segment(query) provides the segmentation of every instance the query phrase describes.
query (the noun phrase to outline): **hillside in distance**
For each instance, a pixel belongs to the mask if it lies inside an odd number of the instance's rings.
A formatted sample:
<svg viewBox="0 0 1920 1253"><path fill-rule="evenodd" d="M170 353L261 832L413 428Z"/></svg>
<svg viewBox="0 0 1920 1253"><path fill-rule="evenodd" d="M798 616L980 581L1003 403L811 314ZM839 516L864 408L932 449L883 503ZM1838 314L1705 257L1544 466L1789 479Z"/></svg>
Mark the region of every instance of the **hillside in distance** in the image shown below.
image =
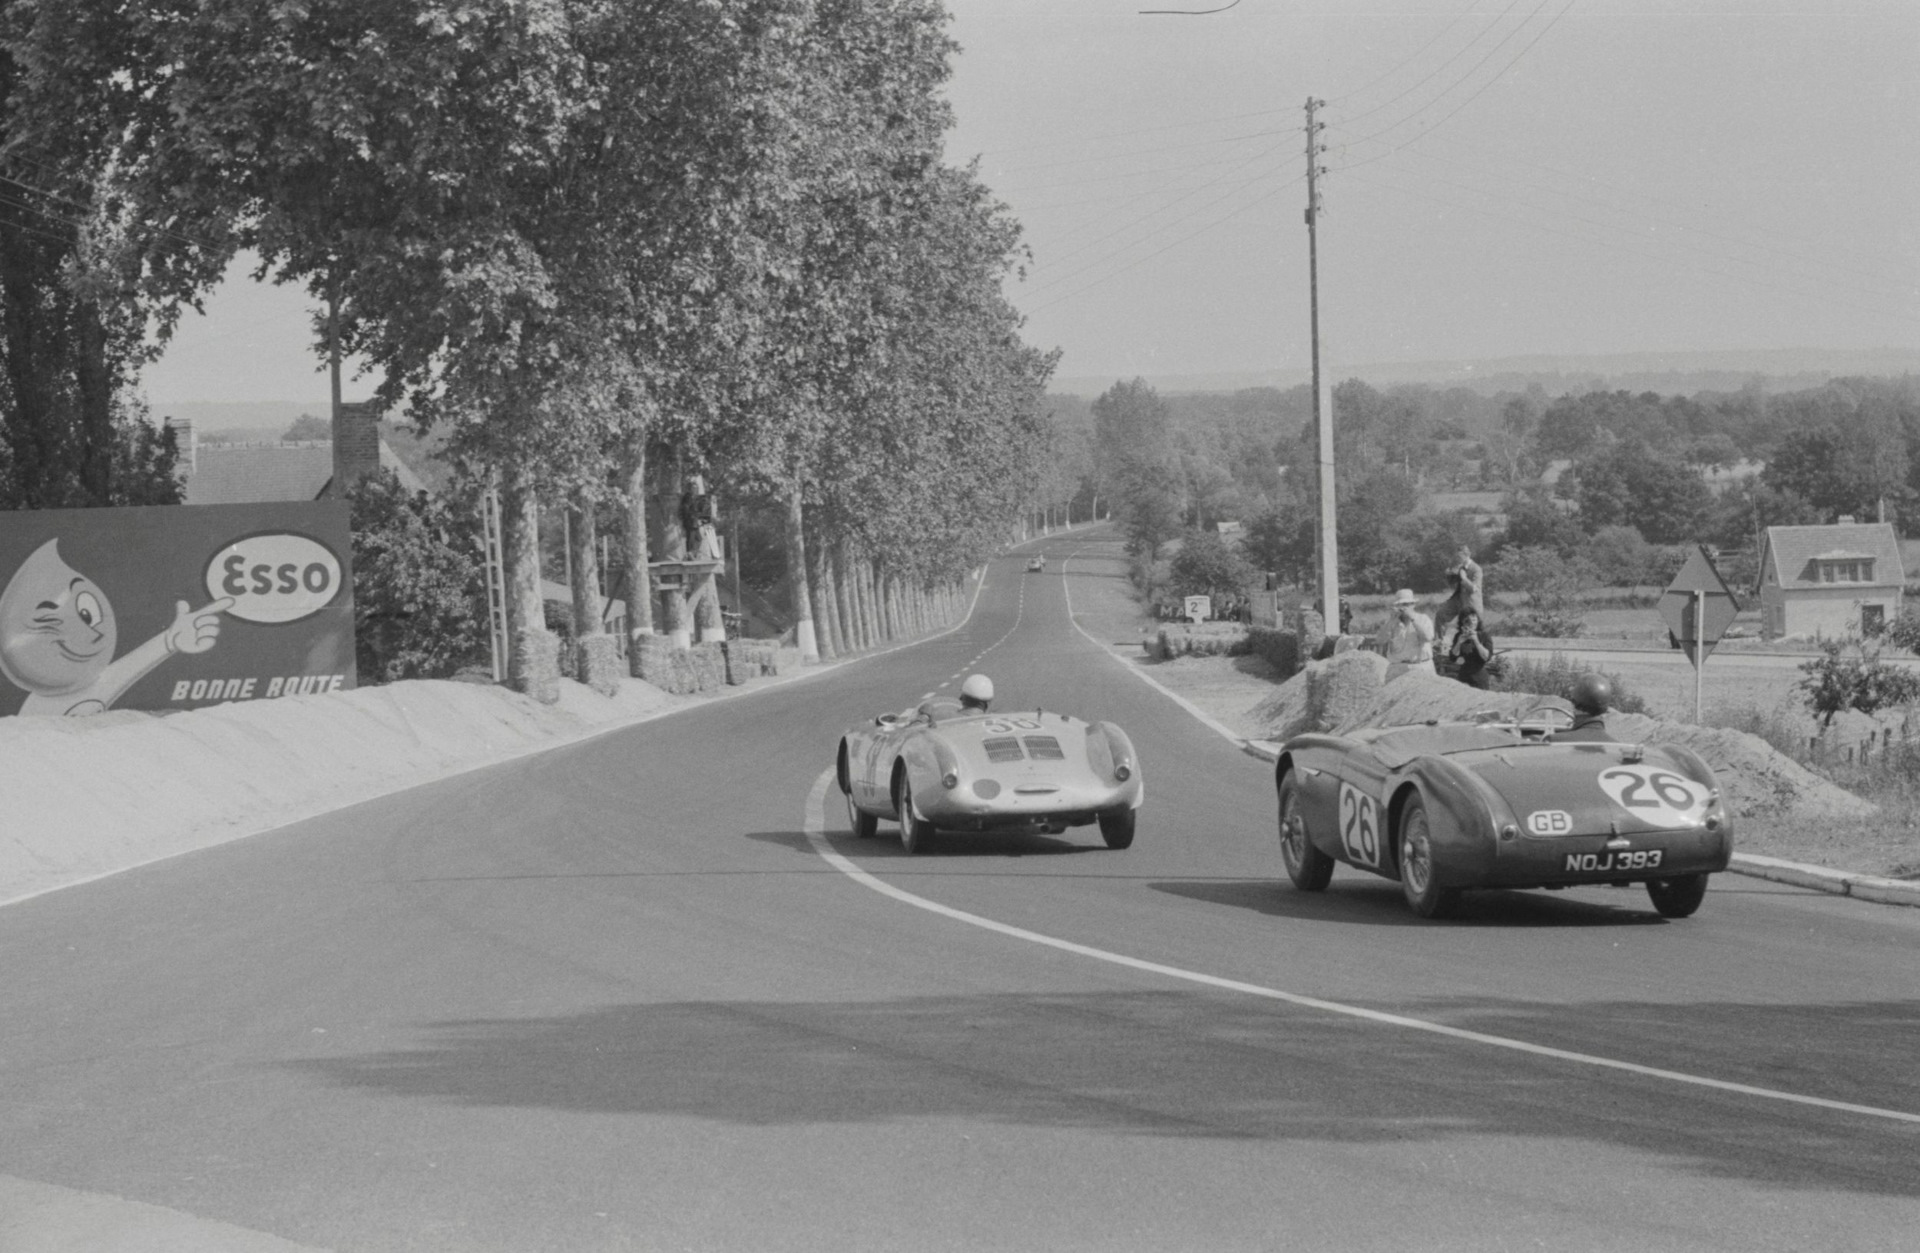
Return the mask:
<svg viewBox="0 0 1920 1253"><path fill-rule="evenodd" d="M1521 356L1473 361L1436 361L1357 364L1334 362L1327 367L1334 382L1357 378L1378 389L1407 384L1425 384L1438 388L1463 387L1485 395L1522 391L1536 383L1552 396L1601 390L1693 395L1702 392L1728 392L1754 386L1767 393L1801 390L1819 386L1835 377L1886 377L1920 373L1920 348L1884 348L1851 350L1801 348L1776 350ZM1162 394L1228 392L1257 387L1293 388L1310 382L1310 372L1303 368L1220 373L1149 375L1145 380ZM1050 392L1094 398L1120 380L1102 376L1060 376L1051 381Z"/></svg>

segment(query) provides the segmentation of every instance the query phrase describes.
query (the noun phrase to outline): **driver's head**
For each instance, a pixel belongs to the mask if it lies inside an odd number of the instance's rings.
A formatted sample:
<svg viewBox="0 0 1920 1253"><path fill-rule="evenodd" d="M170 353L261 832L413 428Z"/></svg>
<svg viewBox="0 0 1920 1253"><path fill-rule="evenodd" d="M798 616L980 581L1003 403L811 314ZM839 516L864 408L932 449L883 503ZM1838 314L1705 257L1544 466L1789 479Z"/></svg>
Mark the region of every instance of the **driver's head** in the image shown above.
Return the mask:
<svg viewBox="0 0 1920 1253"><path fill-rule="evenodd" d="M1605 676L1595 673L1588 673L1582 675L1575 683L1569 699L1577 711L1594 716L1608 712L1613 696L1612 684Z"/></svg>
<svg viewBox="0 0 1920 1253"><path fill-rule="evenodd" d="M993 684L987 676L980 674L969 675L960 688L960 699L963 709L987 710L994 695Z"/></svg>

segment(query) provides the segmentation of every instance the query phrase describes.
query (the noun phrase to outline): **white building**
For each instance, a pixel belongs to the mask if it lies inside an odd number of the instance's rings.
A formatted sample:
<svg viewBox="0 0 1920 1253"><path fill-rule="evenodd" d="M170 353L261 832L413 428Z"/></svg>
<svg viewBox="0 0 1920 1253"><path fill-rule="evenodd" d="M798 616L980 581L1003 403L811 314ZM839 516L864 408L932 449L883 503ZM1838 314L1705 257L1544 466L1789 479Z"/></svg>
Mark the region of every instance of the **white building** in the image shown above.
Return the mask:
<svg viewBox="0 0 1920 1253"><path fill-rule="evenodd" d="M1857 523L1845 517L1837 525L1785 526L1767 528L1760 564L1760 596L1764 634L1768 637L1797 636L1840 637L1874 632L1901 613L1905 579L1898 537L1890 523Z"/></svg>

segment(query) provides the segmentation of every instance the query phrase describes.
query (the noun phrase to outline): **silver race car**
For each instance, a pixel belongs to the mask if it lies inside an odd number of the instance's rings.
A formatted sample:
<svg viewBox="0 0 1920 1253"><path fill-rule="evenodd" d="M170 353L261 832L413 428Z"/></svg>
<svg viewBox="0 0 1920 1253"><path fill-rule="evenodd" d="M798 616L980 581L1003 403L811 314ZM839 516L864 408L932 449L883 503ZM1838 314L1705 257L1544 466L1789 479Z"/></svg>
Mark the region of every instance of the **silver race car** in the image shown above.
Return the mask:
<svg viewBox="0 0 1920 1253"><path fill-rule="evenodd" d="M1130 740L1119 726L1040 710L1005 713L962 709L956 702L935 700L901 714L882 716L843 735L837 754L837 780L846 798L853 833L863 839L875 836L880 819L898 820L907 853L923 852L935 830L1059 832L1097 822L1107 847L1122 850L1133 843L1136 812L1144 796L1140 767Z"/></svg>

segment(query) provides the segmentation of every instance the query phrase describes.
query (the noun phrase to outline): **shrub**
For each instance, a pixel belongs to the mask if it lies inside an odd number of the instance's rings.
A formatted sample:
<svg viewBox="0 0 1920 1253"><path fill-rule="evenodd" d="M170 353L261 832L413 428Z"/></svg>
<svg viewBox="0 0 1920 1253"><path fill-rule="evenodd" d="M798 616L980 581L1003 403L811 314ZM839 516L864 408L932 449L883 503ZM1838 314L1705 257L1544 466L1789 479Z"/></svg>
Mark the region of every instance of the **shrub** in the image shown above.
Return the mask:
<svg viewBox="0 0 1920 1253"><path fill-rule="evenodd" d="M1823 727L1830 726L1835 715L1850 709L1870 715L1884 708L1911 704L1920 699L1920 674L1882 661L1877 649L1855 643L1852 656L1843 656L1844 644L1831 640L1821 645L1821 655L1799 666L1804 676L1796 686L1807 692L1806 705Z"/></svg>
<svg viewBox="0 0 1920 1253"><path fill-rule="evenodd" d="M1302 667L1299 637L1295 631L1265 627L1253 627L1241 641L1240 652L1259 656L1271 667L1277 680L1284 681L1298 673Z"/></svg>
<svg viewBox="0 0 1920 1253"><path fill-rule="evenodd" d="M1242 631L1197 633L1177 628L1161 627L1155 635L1142 643L1149 656L1156 660L1164 661L1182 657L1234 656L1245 651L1246 633Z"/></svg>
<svg viewBox="0 0 1920 1253"><path fill-rule="evenodd" d="M484 575L476 521L437 497L409 494L391 471L384 470L363 480L348 495L352 521L356 651L359 682L373 685L402 679L449 677L464 665L484 658L489 644Z"/></svg>
<svg viewBox="0 0 1920 1253"><path fill-rule="evenodd" d="M1492 690L1554 696L1571 701L1574 684L1585 674L1594 673L1602 675L1612 684L1614 695L1612 710L1623 713L1646 713L1646 701L1629 691L1622 677L1615 673L1590 667L1579 666L1564 654L1554 652L1544 662L1531 658L1502 657L1504 664L1491 682Z"/></svg>

